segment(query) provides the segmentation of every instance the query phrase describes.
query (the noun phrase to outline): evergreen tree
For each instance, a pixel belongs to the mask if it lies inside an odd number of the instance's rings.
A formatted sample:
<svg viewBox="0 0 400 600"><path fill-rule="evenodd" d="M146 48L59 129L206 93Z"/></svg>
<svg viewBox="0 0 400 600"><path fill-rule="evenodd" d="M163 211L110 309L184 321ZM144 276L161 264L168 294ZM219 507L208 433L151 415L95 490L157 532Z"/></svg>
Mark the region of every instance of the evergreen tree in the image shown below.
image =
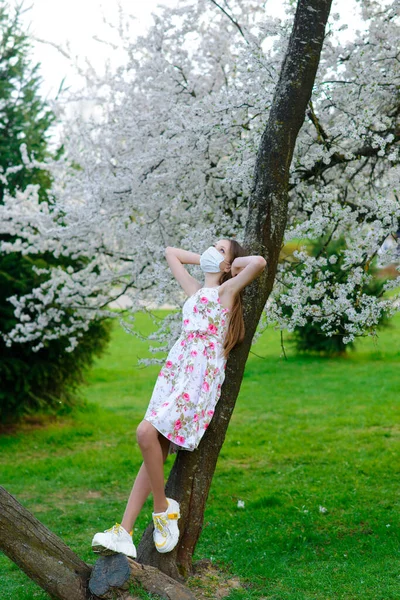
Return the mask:
<svg viewBox="0 0 400 600"><path fill-rule="evenodd" d="M39 65L32 66L29 59L30 44L27 35L21 30L20 21L22 5L17 5L13 16L8 13L10 9L7 2L0 0L0 164L0 168L3 173L10 167L14 167L21 164L20 145L25 143L29 155L33 153L38 160L43 160L49 155L48 146L49 130L55 119L54 115L41 98L39 92L40 82ZM39 184L41 197L46 197L51 182L48 173L40 169L23 169L7 175L7 187L12 194L16 189L25 189L28 184ZM0 201L4 195L5 183L0 181Z"/></svg>
<svg viewBox="0 0 400 600"><path fill-rule="evenodd" d="M20 145L25 144L27 154L40 162L50 157L49 140L55 116L40 95L39 65L32 65L29 59L30 42L20 23L22 4L17 6L12 13L9 6L4 0L0 1L0 204L6 191L12 194L33 184L38 186L39 199L50 201L51 175L45 170L24 165ZM61 340L48 341L38 352L34 352L29 343L14 344L8 348L0 336L0 421L15 420L24 414L42 409L58 409L72 404L76 398L76 387L82 381L85 368L90 364L94 354L102 350L108 338L108 325L97 321L89 329L73 352L66 352L68 342ZM49 255L28 255L0 253L0 332L3 336L15 326L14 308L8 299L14 295L25 294L42 282L44 276L37 273L35 267L44 267L56 264L65 268L71 265L71 259L57 259ZM2 236L1 241L11 241L12 237ZM52 154L61 154L61 148Z"/></svg>

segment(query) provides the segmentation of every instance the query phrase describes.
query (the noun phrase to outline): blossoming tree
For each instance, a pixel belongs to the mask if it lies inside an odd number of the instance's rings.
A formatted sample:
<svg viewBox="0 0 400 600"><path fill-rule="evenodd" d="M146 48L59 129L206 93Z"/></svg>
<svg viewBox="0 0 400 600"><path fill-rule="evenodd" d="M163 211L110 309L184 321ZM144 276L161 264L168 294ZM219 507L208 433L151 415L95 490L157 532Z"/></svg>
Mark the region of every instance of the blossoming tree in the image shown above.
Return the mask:
<svg viewBox="0 0 400 600"><path fill-rule="evenodd" d="M45 282L30 294L12 299L19 322L8 336L9 343L29 341L38 348L49 338L68 337L73 348L91 320L101 317L108 302L124 293L132 302L132 313L156 293L159 303L183 300L165 265L164 246L177 245L199 251L217 237L244 234L249 200L255 184L254 158L266 124L290 29L292 14L283 22L266 17L261 0L231 3L230 13L211 0L184 0L177 9L161 13L147 36L132 42L123 17L118 31L127 57L126 64L101 76L87 72L87 88L79 95L53 107L65 120L65 158L46 167L53 172L55 204L39 201L38 187L28 186L15 197L7 196L1 212L2 231L15 236L13 243L2 243L1 252L39 253L44 251L65 257L86 256L85 266L78 269L53 268ZM342 279L327 277L322 270L328 259L323 252L312 258L302 247L288 260L281 260L265 320L290 330L310 316L321 323L328 334L336 332L345 313L348 321L342 331L345 343L373 328L383 311L392 312L396 299L382 301L362 293L369 276L368 267L385 239L397 231L399 218L398 102L399 64L394 42L399 36L399 24L394 2L377 3L367 0L362 7L364 29L350 42L339 44L335 15L326 32L323 52L305 122L296 144L290 172L288 214L284 242L300 238L347 239ZM68 117L72 101L91 106L91 118ZM169 342L177 334L178 320L169 319L157 338ZM388 246L382 261L395 261L394 249ZM356 307L349 289L359 289ZM25 155L25 165L35 165L34 157ZM387 289L398 287L399 277L387 285ZM282 305L293 307L290 318Z"/></svg>
<svg viewBox="0 0 400 600"><path fill-rule="evenodd" d="M19 322L8 337L9 344L28 341L39 349L44 340L66 335L72 349L91 320L103 317L110 301L125 294L132 302L132 313L155 294L159 302L181 302L182 298L165 265L164 247L171 244L200 252L215 239L241 234L250 252L265 255L268 272L245 291L246 339L231 355L218 410L198 452L179 453L168 483L168 492L182 501L182 537L178 548L167 557L152 551L149 530L140 546L140 558L177 577L177 565L187 573L202 523L205 502L219 452L239 389L249 348L260 319L291 329L312 315L330 334L341 328L347 342L374 326L382 313L395 311L395 298L383 300L363 294L369 266L385 238L397 230L400 214L397 188L399 177L398 142L398 107L399 61L392 41L398 39L399 25L394 2L363 2L363 30L350 42L340 43L340 24L333 18L326 27L330 6L329 0L300 0L283 21L267 17L261 0L233 1L228 6L211 0L182 0L177 9L160 12L147 36L131 42L127 21L121 17L118 32L127 57L126 64L101 76L90 70L87 74L87 87L82 95L54 107L66 120L64 158L46 166L54 176L54 204L39 201L38 190L33 186L6 200L0 215L3 230L13 235L15 241L1 245L2 252L50 252L56 255L87 257L81 269L53 268L43 284L30 294L12 299ZM328 260L323 253L310 257L304 248L294 252L295 264L304 268L293 270L293 259L279 261L283 243L292 239L324 237L328 240L345 236L343 277L333 279L321 270ZM176 335L180 322L171 314L153 337L167 346ZM71 101L90 102L90 118L66 118ZM355 287L360 291L355 304L347 292ZM399 276L385 287L394 289L400 282ZM35 164L35 157L25 156L26 163ZM386 261L395 260L388 247ZM282 304L294 307L289 316Z"/></svg>

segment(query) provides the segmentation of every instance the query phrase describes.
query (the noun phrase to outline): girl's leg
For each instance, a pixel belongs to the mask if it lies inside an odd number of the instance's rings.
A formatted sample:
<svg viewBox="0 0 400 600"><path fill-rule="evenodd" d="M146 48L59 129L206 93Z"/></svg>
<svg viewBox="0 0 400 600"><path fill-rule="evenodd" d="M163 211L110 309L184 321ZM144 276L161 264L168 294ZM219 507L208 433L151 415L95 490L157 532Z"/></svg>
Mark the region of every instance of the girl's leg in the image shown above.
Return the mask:
<svg viewBox="0 0 400 600"><path fill-rule="evenodd" d="M121 524L127 532L132 530L138 515L144 503L152 490L151 481L148 474L145 460L140 468L131 491ZM162 463L161 462L162 482L162 488L164 497L165 497L164 488L164 479L163 464L167 458L170 442L163 436L147 421L143 421L138 428L138 439L143 455L142 444L147 445L142 438L150 437L149 441L153 441L153 432L146 426L149 425L157 434L156 441L161 449ZM167 503L165 499L165 504L163 510L166 509ZM162 510L158 511L155 505L155 512L162 512ZM156 469L156 478L157 474L158 469ZM146 434L149 429L149 435Z"/></svg>
<svg viewBox="0 0 400 600"><path fill-rule="evenodd" d="M147 474L153 495L154 507L154 512L163 512L167 509L168 505L165 494L164 485L164 461L162 447L159 438L159 433L155 427L149 422L144 420L139 425L137 429L137 440L142 453Z"/></svg>
<svg viewBox="0 0 400 600"><path fill-rule="evenodd" d="M151 491L151 488L144 463L140 467L132 488L121 524L126 531L130 532L133 528L135 522L139 513Z"/></svg>

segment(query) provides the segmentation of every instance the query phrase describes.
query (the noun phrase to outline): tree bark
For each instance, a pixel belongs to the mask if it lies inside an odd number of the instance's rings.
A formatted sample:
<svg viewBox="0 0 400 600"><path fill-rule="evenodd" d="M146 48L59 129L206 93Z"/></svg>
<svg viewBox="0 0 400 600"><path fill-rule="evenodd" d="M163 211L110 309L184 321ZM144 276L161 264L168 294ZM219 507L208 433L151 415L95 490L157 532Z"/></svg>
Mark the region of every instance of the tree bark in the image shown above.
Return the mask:
<svg viewBox="0 0 400 600"><path fill-rule="evenodd" d="M139 561L156 567L176 579L190 574L192 565L192 556L202 528L206 501L217 461L240 388L245 365L256 328L265 305L273 286L287 218L289 170L298 133L304 121L306 108L310 99L319 61L332 0L299 0L288 46L275 92L268 121L260 143L255 166L254 188L250 197L244 244L252 254L261 254L267 261L266 273L246 288L244 295L244 315L246 330L245 341L230 354L221 396L212 421L198 449L193 452L179 451L166 486L167 494L181 503L180 542L173 552L163 555L156 552L152 540L152 525L147 528L139 545Z"/></svg>
<svg viewBox="0 0 400 600"><path fill-rule="evenodd" d="M13 561L32 579L52 597L63 600L87 600L87 588L91 567L78 558L67 545L47 528L22 506L4 488L0 486L0 549Z"/></svg>

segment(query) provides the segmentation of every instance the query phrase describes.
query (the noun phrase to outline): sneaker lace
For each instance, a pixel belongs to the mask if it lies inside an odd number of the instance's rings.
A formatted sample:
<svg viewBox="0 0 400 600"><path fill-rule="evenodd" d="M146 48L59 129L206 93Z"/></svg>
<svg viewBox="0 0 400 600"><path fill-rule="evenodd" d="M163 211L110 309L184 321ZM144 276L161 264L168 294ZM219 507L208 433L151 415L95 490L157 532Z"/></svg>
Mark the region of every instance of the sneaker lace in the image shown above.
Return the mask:
<svg viewBox="0 0 400 600"><path fill-rule="evenodd" d="M107 533L109 532L117 534L121 532L122 528L120 524L118 523L117 523L110 528L106 530L105 529L105 533Z"/></svg>
<svg viewBox="0 0 400 600"><path fill-rule="evenodd" d="M117 534L122 533L125 531L121 524L117 523L110 528L104 531L106 533L110 532L119 535ZM132 531L130 531L129 534L132 535Z"/></svg>
<svg viewBox="0 0 400 600"><path fill-rule="evenodd" d="M155 515L154 517L153 515L153 520L155 528L160 532L163 537L167 537L168 533L168 518L162 515Z"/></svg>

